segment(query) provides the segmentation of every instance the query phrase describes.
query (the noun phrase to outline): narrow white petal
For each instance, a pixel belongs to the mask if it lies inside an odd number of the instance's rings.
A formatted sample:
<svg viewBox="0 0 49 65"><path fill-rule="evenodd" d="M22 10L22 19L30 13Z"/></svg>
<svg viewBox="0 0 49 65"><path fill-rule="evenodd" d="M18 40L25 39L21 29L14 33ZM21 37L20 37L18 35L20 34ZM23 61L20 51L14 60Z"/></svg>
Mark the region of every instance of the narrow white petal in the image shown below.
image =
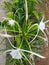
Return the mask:
<svg viewBox="0 0 49 65"><path fill-rule="evenodd" d="M48 23L49 21L49 20L48 20L43 23Z"/></svg>
<svg viewBox="0 0 49 65"><path fill-rule="evenodd" d="M21 49L22 51L35 55L41 58L47 58L43 56L34 52L33 52L26 50Z"/></svg>
<svg viewBox="0 0 49 65"><path fill-rule="evenodd" d="M16 48L12 43L8 37L7 38L7 39L12 47L15 48ZM5 27L5 33L7 36L7 32Z"/></svg>
<svg viewBox="0 0 49 65"><path fill-rule="evenodd" d="M43 56L34 52L32 52L32 54L37 56L41 58L47 58Z"/></svg>
<svg viewBox="0 0 49 65"><path fill-rule="evenodd" d="M13 50L7 50L2 53L6 53L11 51Z"/></svg>
<svg viewBox="0 0 49 65"><path fill-rule="evenodd" d="M0 33L0 36L7 37L12 37L12 35L6 34L4 34Z"/></svg>
<svg viewBox="0 0 49 65"><path fill-rule="evenodd" d="M42 32L45 28L45 23L41 21L39 25L39 28Z"/></svg>

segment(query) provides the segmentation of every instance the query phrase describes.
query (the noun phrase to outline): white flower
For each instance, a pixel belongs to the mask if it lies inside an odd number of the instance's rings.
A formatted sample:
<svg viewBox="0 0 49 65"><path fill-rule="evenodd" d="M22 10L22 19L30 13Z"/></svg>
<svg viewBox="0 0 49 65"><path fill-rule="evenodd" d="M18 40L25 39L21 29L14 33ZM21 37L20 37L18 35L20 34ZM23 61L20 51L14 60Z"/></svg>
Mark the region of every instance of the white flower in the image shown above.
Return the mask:
<svg viewBox="0 0 49 65"><path fill-rule="evenodd" d="M19 49L15 50L12 50L10 53L10 55L13 57L11 58L17 59L21 59L22 57L22 56Z"/></svg>
<svg viewBox="0 0 49 65"><path fill-rule="evenodd" d="M39 30L41 30L45 37L44 41L46 41L46 44L48 46L48 39L46 34L48 31L47 29L46 26L45 26L47 22L49 22L49 20L46 21L44 21L44 17L42 19L40 23L38 28L39 28ZM44 31L44 30L46 30ZM45 32L46 31L46 33Z"/></svg>
<svg viewBox="0 0 49 65"><path fill-rule="evenodd" d="M39 31L41 30L45 37L44 39L42 36L42 40L43 38L45 42L46 40L46 44L48 47L48 39L46 34L47 33L48 35L48 31L45 25L46 25L47 22L49 22L49 20L48 20L44 22L44 17L43 17L39 24L40 25L36 25L38 26L37 34L35 36L30 42L31 43L35 40L38 35ZM34 25L36 26L35 23ZM45 30L45 31L44 32L44 30ZM46 30L46 33L45 32Z"/></svg>
<svg viewBox="0 0 49 65"><path fill-rule="evenodd" d="M10 50L6 50L4 53L10 52L10 56L11 55L13 59L21 59L22 57L20 49L14 49Z"/></svg>
<svg viewBox="0 0 49 65"><path fill-rule="evenodd" d="M39 25L39 28L42 32L45 28L45 24L42 20Z"/></svg>
<svg viewBox="0 0 49 65"><path fill-rule="evenodd" d="M21 59L23 54L22 52L28 53L39 57L40 58L44 58L42 59L47 58L37 53L31 51L18 48L19 49L14 49L5 51L4 53L10 52L10 56L11 54L12 58L17 59Z"/></svg>
<svg viewBox="0 0 49 65"><path fill-rule="evenodd" d="M10 21L9 19L9 25L13 26L15 22L15 21L11 19Z"/></svg>

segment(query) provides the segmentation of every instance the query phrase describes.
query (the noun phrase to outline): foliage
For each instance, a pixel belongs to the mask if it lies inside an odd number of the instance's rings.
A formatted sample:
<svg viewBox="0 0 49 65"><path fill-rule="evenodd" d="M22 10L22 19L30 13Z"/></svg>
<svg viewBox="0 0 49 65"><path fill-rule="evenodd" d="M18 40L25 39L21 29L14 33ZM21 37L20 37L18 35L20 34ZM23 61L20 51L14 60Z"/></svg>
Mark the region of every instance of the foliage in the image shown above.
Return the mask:
<svg viewBox="0 0 49 65"><path fill-rule="evenodd" d="M13 36L14 40L14 43L15 47L23 49L32 51L40 53L38 52L42 49L43 45L41 42L40 35L43 33L40 32L36 39L30 44L29 42L34 38L37 33L38 28L37 24L36 26L32 26L35 24L33 23L39 23L40 17L42 15L36 8L36 4L40 3L41 4L39 0L13 0L10 2L4 2L5 4L5 6L8 10L7 17L9 18L5 18L2 23L1 21L0 24L1 25L3 26L0 26L1 31L2 30L6 28L6 31ZM30 65L30 64L27 60L26 62L27 59L23 57L21 60L19 60L11 59L8 63L7 61L7 65L10 65L8 64L13 65ZM24 53L25 55L29 60L32 64L34 64L34 60L30 57L30 54ZM8 21L11 20L11 19L15 21L14 25L11 26L11 24L10 26ZM13 62L12 63L12 64L9 63Z"/></svg>

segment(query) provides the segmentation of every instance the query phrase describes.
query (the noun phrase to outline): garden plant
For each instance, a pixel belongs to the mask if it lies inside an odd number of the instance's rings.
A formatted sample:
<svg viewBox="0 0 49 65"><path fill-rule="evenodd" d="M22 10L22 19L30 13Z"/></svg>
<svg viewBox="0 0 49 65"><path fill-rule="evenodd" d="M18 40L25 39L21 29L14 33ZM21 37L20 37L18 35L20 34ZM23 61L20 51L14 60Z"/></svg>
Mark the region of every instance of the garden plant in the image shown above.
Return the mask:
<svg viewBox="0 0 49 65"><path fill-rule="evenodd" d="M43 13L39 12L37 7L35 6L39 3L42 4L41 0L40 1L38 0L11 0L10 2L6 2L5 0L4 4L5 2L5 6L8 10L7 13L7 17L3 17L3 21L0 22L0 31L2 31L3 29L4 33L0 33L0 36L2 36L6 38L7 38L10 48L7 49L2 52L5 53L9 53L9 54L11 57L7 63L5 64L8 65L35 65L35 64L34 60L38 57L43 59L43 60L47 57L45 57L41 55L40 56L41 49L42 49L44 45L42 41L46 42L46 46L48 46L48 39L46 33L44 31L45 29L48 35L48 31L46 25L46 24L49 20L48 20L44 22L45 16L44 17ZM11 38L13 38L12 42L11 39Z"/></svg>

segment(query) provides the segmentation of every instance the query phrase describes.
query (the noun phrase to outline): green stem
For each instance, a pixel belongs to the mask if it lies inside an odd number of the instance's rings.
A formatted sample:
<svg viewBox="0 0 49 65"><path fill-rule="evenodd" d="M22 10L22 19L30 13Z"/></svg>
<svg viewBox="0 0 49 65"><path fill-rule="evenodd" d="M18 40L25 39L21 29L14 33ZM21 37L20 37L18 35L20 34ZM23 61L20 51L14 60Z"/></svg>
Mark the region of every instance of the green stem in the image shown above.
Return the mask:
<svg viewBox="0 0 49 65"><path fill-rule="evenodd" d="M23 38L22 41L19 48L21 48L23 43Z"/></svg>

